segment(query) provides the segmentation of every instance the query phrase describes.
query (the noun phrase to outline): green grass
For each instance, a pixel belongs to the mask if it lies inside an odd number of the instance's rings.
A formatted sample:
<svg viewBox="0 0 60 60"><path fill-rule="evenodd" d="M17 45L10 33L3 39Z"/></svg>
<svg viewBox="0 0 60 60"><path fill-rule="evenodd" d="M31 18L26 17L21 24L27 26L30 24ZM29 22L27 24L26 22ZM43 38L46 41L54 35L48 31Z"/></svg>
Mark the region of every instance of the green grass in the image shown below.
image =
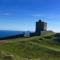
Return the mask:
<svg viewBox="0 0 60 60"><path fill-rule="evenodd" d="M1 41L0 44L0 60L60 60L60 45L55 43L53 40L53 36L51 35L47 36L39 36L28 38L18 38L9 40Z"/></svg>

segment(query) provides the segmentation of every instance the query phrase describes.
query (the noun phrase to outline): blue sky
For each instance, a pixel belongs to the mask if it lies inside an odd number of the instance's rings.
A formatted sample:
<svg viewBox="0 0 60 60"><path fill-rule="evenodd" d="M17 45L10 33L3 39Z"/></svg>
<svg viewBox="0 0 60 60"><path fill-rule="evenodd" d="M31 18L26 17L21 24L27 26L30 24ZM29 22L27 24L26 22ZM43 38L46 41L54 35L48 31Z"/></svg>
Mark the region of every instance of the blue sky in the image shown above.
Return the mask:
<svg viewBox="0 0 60 60"><path fill-rule="evenodd" d="M0 0L0 30L15 30L22 31L20 30L27 31L34 31L35 29L35 22L39 20L40 19L48 23L48 30L52 30L56 32L60 32L60 0Z"/></svg>

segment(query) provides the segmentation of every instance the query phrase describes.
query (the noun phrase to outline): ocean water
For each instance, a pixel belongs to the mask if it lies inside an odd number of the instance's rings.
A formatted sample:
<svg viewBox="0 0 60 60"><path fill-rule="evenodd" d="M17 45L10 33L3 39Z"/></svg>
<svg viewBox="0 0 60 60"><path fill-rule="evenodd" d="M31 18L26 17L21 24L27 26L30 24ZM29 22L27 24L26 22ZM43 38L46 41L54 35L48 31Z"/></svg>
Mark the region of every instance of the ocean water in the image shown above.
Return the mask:
<svg viewBox="0 0 60 60"><path fill-rule="evenodd" d="M0 30L0 38L11 36L19 34L23 34L25 32L23 31L12 31L4 30Z"/></svg>

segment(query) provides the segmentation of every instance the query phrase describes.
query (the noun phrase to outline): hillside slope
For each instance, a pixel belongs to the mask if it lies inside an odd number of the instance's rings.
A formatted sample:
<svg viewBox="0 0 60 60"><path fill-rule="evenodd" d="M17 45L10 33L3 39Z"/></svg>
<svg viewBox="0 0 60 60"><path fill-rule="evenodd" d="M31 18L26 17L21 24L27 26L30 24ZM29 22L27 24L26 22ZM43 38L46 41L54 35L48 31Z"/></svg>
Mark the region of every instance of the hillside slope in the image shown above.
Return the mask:
<svg viewBox="0 0 60 60"><path fill-rule="evenodd" d="M60 60L60 45L55 42L54 42L53 38L54 40L54 36L50 35L52 36L39 36L28 38L19 38L15 39L11 40L13 39L9 40L0 41L0 60Z"/></svg>

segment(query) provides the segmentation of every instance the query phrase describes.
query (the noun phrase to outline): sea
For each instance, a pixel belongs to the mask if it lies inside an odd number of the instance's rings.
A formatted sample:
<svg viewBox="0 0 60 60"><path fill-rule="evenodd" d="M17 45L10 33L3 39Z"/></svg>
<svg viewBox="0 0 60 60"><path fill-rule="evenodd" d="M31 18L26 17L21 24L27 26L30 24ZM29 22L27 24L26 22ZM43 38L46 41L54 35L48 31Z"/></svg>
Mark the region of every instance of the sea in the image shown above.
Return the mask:
<svg viewBox="0 0 60 60"><path fill-rule="evenodd" d="M24 31L16 31L4 30L0 30L0 38L8 37L11 36L20 34L24 34L26 32Z"/></svg>

